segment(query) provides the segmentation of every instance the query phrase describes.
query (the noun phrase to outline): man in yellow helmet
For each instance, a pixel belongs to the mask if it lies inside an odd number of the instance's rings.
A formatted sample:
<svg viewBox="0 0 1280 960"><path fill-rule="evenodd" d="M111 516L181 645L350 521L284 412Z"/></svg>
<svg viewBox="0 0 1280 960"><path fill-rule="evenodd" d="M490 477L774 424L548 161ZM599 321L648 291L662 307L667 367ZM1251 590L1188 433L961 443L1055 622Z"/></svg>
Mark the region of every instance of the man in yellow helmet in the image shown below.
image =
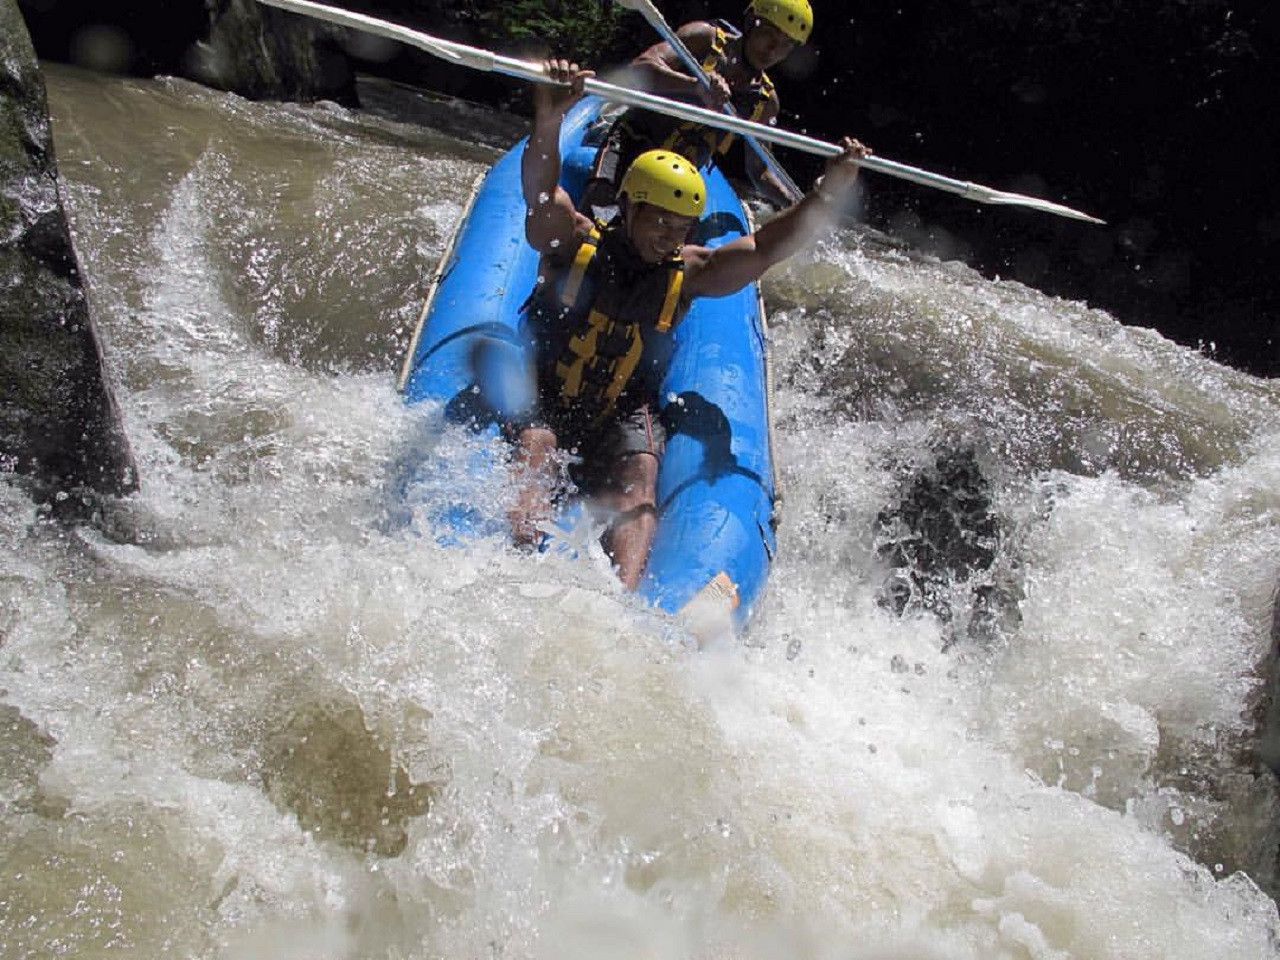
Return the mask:
<svg viewBox="0 0 1280 960"><path fill-rule="evenodd" d="M635 588L643 572L655 529L656 478L665 438L659 415L661 384L671 359L674 333L694 298L727 296L759 278L768 268L797 252L827 228L835 206L845 200L857 176L856 161L870 151L846 137L842 155L830 161L821 186L755 232L712 249L687 242L706 205L703 177L686 158L669 149L648 150L637 157L620 180L618 214L609 224L592 223L576 211L572 199L560 186L559 129L565 113L582 94L583 80L591 73L560 59L546 62L549 77L569 86L536 87L534 126L522 158L522 188L527 208L526 238L541 255L538 283L526 306L526 328L534 346L538 391L537 408L507 416L506 427L517 443L517 459L524 480L511 522L518 541L537 542L539 521L547 517L562 458L557 451L573 451L583 460L576 481L610 510L613 520L602 541L626 588Z"/></svg>
<svg viewBox="0 0 1280 960"><path fill-rule="evenodd" d="M666 42L655 44L639 55L629 67L627 84L667 97L696 102L715 110L730 102L741 117L762 123L772 123L779 114L780 101L767 71L785 59L796 47L807 42L813 27L813 15L809 0L750 0L742 32L723 21L686 23L675 32L700 63L711 84L708 88L692 75L675 50ZM621 176L632 159L646 149L664 147L677 150L700 168L727 155L737 139L734 134L640 109L631 109L614 124L598 154L587 195L588 206L608 206ZM784 207L798 200L752 150L745 151L745 171L759 193L776 206Z"/></svg>

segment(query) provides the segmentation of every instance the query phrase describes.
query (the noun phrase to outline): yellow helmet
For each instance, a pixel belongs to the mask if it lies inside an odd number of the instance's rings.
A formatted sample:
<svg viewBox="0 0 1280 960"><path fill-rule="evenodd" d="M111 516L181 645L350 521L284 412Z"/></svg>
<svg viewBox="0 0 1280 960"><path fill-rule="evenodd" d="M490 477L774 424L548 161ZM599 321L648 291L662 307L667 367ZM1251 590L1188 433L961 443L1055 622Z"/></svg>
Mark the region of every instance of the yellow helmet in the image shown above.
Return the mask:
<svg viewBox="0 0 1280 960"><path fill-rule="evenodd" d="M706 205L706 189L702 176L689 160L680 154L670 150L661 149L645 151L633 161L622 178L618 191L620 195L625 194L633 203L647 203L683 216L700 217Z"/></svg>
<svg viewBox="0 0 1280 960"><path fill-rule="evenodd" d="M799 44L805 44L812 31L814 19L811 5L808 0L752 0L747 9L748 15L753 15L770 23Z"/></svg>

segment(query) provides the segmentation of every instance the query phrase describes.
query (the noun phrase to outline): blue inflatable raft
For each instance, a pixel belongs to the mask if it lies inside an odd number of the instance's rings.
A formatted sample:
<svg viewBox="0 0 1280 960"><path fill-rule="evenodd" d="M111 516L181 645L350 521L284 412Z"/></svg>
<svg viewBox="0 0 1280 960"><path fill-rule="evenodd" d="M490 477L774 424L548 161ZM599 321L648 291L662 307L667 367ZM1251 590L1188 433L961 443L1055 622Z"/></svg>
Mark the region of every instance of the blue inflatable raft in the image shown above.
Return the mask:
<svg viewBox="0 0 1280 960"><path fill-rule="evenodd" d="M743 626L764 588L775 547L775 483L772 457L765 316L754 284L729 297L697 300L677 331L674 359L663 389L663 415L670 436L658 479L658 526L641 594L661 609L674 613L711 604L729 613L735 628ZM443 263L405 361L399 385L407 403L435 400L450 410L467 409L466 396L487 380L476 372L477 345L500 343L507 349L521 349L520 311L535 283L538 256L524 239L525 210L520 183L521 141L493 166L476 192ZM603 103L588 97L575 106L562 125L562 184L573 198L579 197L596 150L591 139L603 132L598 119ZM705 171L709 204L693 241L713 247L748 232L750 217L725 177L713 167Z"/></svg>

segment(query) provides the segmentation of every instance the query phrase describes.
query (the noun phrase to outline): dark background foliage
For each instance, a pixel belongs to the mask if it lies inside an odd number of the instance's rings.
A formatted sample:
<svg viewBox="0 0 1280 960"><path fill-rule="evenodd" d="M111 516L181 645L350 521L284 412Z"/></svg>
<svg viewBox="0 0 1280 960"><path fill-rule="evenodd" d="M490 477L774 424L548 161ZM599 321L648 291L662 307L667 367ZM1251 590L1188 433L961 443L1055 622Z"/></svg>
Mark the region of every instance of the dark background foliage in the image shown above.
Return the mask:
<svg viewBox="0 0 1280 960"><path fill-rule="evenodd" d="M1043 196L1104 217L1108 226L1097 227L1013 208L986 207L880 176L869 176L868 221L943 256L963 259L987 274L1021 280L1048 293L1081 299L1257 374L1280 377L1280 291L1271 270L1280 246L1280 209L1273 175L1280 159L1275 122L1280 79L1263 4L1212 0L1039 0L899 1L890 5L815 0L815 42L774 71L782 95L785 125L828 140L852 133L889 158L988 186ZM592 0L341 0L351 8L514 54L552 50L595 65L621 61L652 41L652 31L639 15ZM200 37L206 13L196 1L125 0L107 5L80 0L21 0L41 57L75 60L75 30L86 23L112 21L134 41L128 71L182 73L182 48ZM451 67L414 50L394 49L353 61L356 68L514 110L527 110L528 94L516 81ZM672 25L702 16L741 20L742 0L666 0L659 5ZM783 154L784 161L802 183L818 172L814 158Z"/></svg>
<svg viewBox="0 0 1280 960"><path fill-rule="evenodd" d="M877 182L873 218L936 234L943 252L949 244L989 274L1012 276L1051 293L1089 300L1129 323L1155 326L1174 339L1213 350L1219 358L1263 375L1280 375L1280 298L1271 268L1280 243L1280 213L1273 174L1277 159L1277 60L1265 46L1261 8L1218 0L1148 0L1144 2L971 0L963 5L914 0L824 25L818 67L801 88L814 98L791 97L826 133L845 123L883 154L958 177L1055 199L1106 218L1105 228L1005 209L983 208L934 193ZM824 108L827 93L835 93L842 109Z"/></svg>

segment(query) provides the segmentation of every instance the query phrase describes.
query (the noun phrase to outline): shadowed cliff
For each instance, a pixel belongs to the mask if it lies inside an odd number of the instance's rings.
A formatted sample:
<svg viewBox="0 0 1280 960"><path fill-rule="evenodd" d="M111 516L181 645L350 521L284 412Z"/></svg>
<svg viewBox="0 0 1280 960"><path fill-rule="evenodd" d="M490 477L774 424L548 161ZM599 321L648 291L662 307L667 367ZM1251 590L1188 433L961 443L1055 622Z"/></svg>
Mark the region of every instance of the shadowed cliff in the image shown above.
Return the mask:
<svg viewBox="0 0 1280 960"><path fill-rule="evenodd" d="M13 0L0 0L0 207L0 469L24 475L38 497L74 514L91 505L95 494L120 495L135 488L137 479L114 401L103 376L102 359L59 194L44 86L24 24Z"/></svg>

